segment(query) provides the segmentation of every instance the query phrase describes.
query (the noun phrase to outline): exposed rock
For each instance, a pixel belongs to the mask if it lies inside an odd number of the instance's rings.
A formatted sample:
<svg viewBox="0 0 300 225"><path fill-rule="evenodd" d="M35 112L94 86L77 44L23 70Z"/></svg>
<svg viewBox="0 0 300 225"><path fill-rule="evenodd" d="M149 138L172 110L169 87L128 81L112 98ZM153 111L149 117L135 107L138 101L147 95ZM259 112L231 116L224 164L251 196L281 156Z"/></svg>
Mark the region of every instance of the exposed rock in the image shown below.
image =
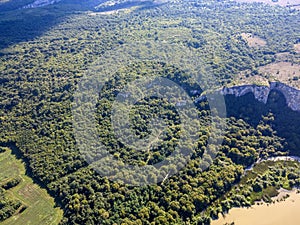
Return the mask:
<svg viewBox="0 0 300 225"><path fill-rule="evenodd" d="M23 7L26 8L36 8L45 6L53 4L62 1L60 0L37 0L32 3L25 6Z"/></svg>
<svg viewBox="0 0 300 225"><path fill-rule="evenodd" d="M269 86L247 85L229 87L225 87L221 90L219 92L223 95L233 95L237 97L243 96L244 95L248 93L253 93L254 97L259 101L264 103L265 104L267 103L268 97L271 90L275 90L281 92L284 96L286 100L287 105L293 110L296 111L300 111L300 90L294 88L282 83L278 82L269 82ZM204 101L206 98L205 94L200 96L194 101L197 102Z"/></svg>
<svg viewBox="0 0 300 225"><path fill-rule="evenodd" d="M270 89L273 90L277 90L279 91L285 96L287 104L292 110L296 111L300 111L300 91L294 88L282 83L276 82L271 82L270 85Z"/></svg>
<svg viewBox="0 0 300 225"><path fill-rule="evenodd" d="M271 82L270 81L269 86L247 85L240 86L226 87L224 88L219 92L223 95L230 95L228 94L234 95L237 97L242 96L248 93L253 93L255 98L256 99L261 102L266 103L268 99L269 94L271 90L275 90L281 92L284 96L286 100L288 107L295 111L300 111L300 91L294 88L282 83L278 82Z"/></svg>
<svg viewBox="0 0 300 225"><path fill-rule="evenodd" d="M248 93L253 93L255 98L256 99L261 102L266 103L267 101L270 90L270 87L266 86L248 85L245 85L241 86L237 86L226 88L228 87L226 87L221 90L221 94L224 95L234 95L237 97L242 96Z"/></svg>

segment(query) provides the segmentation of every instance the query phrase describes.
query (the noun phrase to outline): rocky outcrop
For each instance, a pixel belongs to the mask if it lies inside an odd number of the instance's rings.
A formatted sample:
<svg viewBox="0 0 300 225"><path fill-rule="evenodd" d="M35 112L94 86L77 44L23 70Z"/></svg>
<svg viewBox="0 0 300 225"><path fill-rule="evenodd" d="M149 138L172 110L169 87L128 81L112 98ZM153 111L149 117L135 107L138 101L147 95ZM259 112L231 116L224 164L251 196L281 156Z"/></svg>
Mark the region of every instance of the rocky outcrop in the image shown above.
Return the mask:
<svg viewBox="0 0 300 225"><path fill-rule="evenodd" d="M300 90L298 90L285 84L278 82L271 82L270 81L269 86L247 85L229 87L225 87L219 92L223 95L234 95L237 97L242 96L248 93L253 93L254 97L259 101L265 103L267 102L269 94L271 90L275 90L281 92L284 96L286 100L287 105L293 110L296 111L300 111Z"/></svg>
<svg viewBox="0 0 300 225"><path fill-rule="evenodd" d="M60 0L37 0L32 3L25 6L23 7L26 8L36 8L45 6L53 4L62 1Z"/></svg>
<svg viewBox="0 0 300 225"><path fill-rule="evenodd" d="M248 93L253 93L255 98L256 99L261 102L266 103L267 101L270 90L270 87L266 86L248 85L245 85L241 86L225 87L220 91L222 95L234 95L237 97L243 96L244 95Z"/></svg>

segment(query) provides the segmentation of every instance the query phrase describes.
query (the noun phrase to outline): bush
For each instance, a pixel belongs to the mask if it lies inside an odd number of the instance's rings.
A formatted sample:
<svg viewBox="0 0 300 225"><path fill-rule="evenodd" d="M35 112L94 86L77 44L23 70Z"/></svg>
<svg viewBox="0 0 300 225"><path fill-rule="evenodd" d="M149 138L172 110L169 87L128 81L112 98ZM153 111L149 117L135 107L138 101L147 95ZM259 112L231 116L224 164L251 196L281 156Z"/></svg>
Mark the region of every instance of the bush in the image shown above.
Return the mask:
<svg viewBox="0 0 300 225"><path fill-rule="evenodd" d="M2 147L1 145L0 149L0 153L4 153L6 151L5 147Z"/></svg>
<svg viewBox="0 0 300 225"><path fill-rule="evenodd" d="M22 179L18 177L19 178L15 178L2 185L2 189L3 187L6 191L7 190L16 186L22 181Z"/></svg>

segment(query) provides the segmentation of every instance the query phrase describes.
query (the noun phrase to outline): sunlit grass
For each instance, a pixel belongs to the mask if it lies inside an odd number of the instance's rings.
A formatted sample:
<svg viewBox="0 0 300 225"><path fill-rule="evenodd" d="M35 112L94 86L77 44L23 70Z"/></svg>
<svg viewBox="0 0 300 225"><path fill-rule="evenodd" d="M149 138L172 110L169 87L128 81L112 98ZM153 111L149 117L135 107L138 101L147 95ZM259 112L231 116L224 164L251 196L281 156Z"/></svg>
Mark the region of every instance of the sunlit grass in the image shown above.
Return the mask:
<svg viewBox="0 0 300 225"><path fill-rule="evenodd" d="M53 225L58 224L62 217L62 212L59 208L55 207L54 201L48 194L46 190L42 189L36 184L34 183L32 179L25 174L25 168L24 164L22 160L18 159L14 156L9 148L6 148L6 151L4 153L0 153L0 184L2 184L9 180L13 178L20 177L23 181L15 187L8 190L5 193L9 199L19 200L23 205L27 207L23 212L19 213L0 223L2 225L24 225L28 224L35 225L46 224Z"/></svg>

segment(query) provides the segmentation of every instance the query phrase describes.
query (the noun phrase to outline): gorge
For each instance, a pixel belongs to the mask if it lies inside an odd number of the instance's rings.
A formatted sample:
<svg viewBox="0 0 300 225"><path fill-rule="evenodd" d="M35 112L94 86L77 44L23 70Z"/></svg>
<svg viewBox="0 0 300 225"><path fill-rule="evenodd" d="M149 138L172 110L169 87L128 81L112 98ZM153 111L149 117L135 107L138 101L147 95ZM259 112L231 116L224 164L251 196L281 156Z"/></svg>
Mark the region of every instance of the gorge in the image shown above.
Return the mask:
<svg viewBox="0 0 300 225"><path fill-rule="evenodd" d="M293 110L296 111L300 111L300 91L290 86L280 82L269 82L269 86L259 86L254 84L252 85L235 86L231 87L225 87L219 92L223 95L234 95L235 97L239 97L244 95L248 93L253 93L255 99L261 102L266 104L270 93L273 90L282 93L286 100L287 106Z"/></svg>

